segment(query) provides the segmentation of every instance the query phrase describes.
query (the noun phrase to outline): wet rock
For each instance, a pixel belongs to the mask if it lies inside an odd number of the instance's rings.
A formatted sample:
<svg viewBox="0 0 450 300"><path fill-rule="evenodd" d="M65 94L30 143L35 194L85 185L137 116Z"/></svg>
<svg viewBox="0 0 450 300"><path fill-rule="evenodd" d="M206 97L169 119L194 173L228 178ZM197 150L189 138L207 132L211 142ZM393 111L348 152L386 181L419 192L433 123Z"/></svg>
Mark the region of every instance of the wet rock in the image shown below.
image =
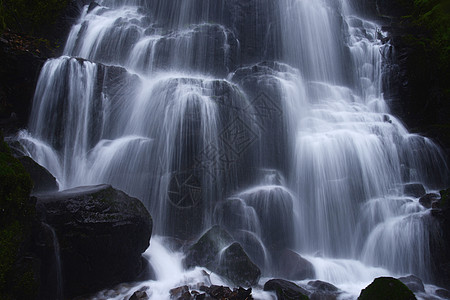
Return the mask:
<svg viewBox="0 0 450 300"><path fill-rule="evenodd" d="M276 267L278 276L291 280L302 280L315 277L315 273L313 265L309 261L305 259L295 252L288 249L286 249L276 253L273 258L275 262L274 264Z"/></svg>
<svg viewBox="0 0 450 300"><path fill-rule="evenodd" d="M47 224L55 233L57 240L50 243L41 239L42 233L36 233L37 253L54 253L54 243L58 242L62 272L62 290L65 298L69 298L79 295L91 293L120 283L136 280L147 269L147 265L141 255L148 247L152 229L152 220L148 212L140 201L112 188L108 185L95 186L78 188L50 194L36 195L36 208L39 219ZM41 271L43 281L51 270L47 270L53 262L43 261Z"/></svg>
<svg viewBox="0 0 450 300"><path fill-rule="evenodd" d="M381 300L385 299L408 300L415 300L416 298L410 289L399 280L391 277L381 277L376 279L368 286L362 290L358 300Z"/></svg>
<svg viewBox="0 0 450 300"><path fill-rule="evenodd" d="M414 197L418 198L426 194L426 193L425 189L423 185L419 183L409 183L411 184L406 184L404 187L404 193L405 195Z"/></svg>
<svg viewBox="0 0 450 300"><path fill-rule="evenodd" d="M291 282L281 279L272 279L265 283L264 288L265 291L275 291L278 298L278 300L306 300L310 298L308 296L309 292L295 284Z"/></svg>
<svg viewBox="0 0 450 300"><path fill-rule="evenodd" d="M146 292L144 291L137 291L128 299L131 300L148 300L149 298Z"/></svg>
<svg viewBox="0 0 450 300"><path fill-rule="evenodd" d="M411 291L415 293L418 292L425 292L424 284L423 283L421 279L413 275L409 275L409 276L397 278L399 280L407 286Z"/></svg>
<svg viewBox="0 0 450 300"><path fill-rule="evenodd" d="M253 299L251 295L252 291L252 289L251 288L245 289L241 287L233 289L233 291L228 287L213 285L209 287L205 286L201 288L201 290L206 292L209 296L207 296L212 298L210 299L222 299L245 300L249 300ZM200 297L203 294L199 294Z"/></svg>
<svg viewBox="0 0 450 300"><path fill-rule="evenodd" d="M171 299L177 299L187 292L188 294L189 292L189 288L186 284L185 286L178 287L170 290L169 292Z"/></svg>
<svg viewBox="0 0 450 300"><path fill-rule="evenodd" d="M435 291L436 295L442 298L446 299L450 299L450 291L449 291L445 289L439 289Z"/></svg>
<svg viewBox="0 0 450 300"><path fill-rule="evenodd" d="M281 186L265 186L245 191L238 195L247 205L252 207L256 213L260 221L261 231L264 232L262 239L267 248L273 252L282 249L290 247L293 241L293 233L291 229L294 227L294 216L293 211L294 196L285 188Z"/></svg>
<svg viewBox="0 0 450 300"><path fill-rule="evenodd" d="M231 244L233 240L229 233L224 230L218 226L213 226L210 230L205 233L197 242L188 249L185 261L184 260L185 266L189 268L197 266L203 266L209 268L213 268L217 258L218 253L225 247Z"/></svg>
<svg viewBox="0 0 450 300"><path fill-rule="evenodd" d="M242 246L245 252L249 257L259 268L264 269L268 260L268 254L265 249L260 239L253 233L246 230L239 230L232 233L233 238Z"/></svg>
<svg viewBox="0 0 450 300"><path fill-rule="evenodd" d="M312 281L308 282L308 285L313 291L309 298L312 300L333 300L338 299L338 297L341 293L341 292L338 288L333 285L329 283L318 280L314 281Z"/></svg>
<svg viewBox="0 0 450 300"><path fill-rule="evenodd" d="M421 197L420 196L419 202L421 205L427 208L431 208L433 203L439 199L439 195L434 193L430 193L425 195Z"/></svg>
<svg viewBox="0 0 450 300"><path fill-rule="evenodd" d="M91 2L89 5L87 13L89 13L94 9L100 5L96 2Z"/></svg>
<svg viewBox="0 0 450 300"><path fill-rule="evenodd" d="M253 286L257 284L260 277L261 273L260 269L252 262L239 243L235 242L220 253L219 260L217 268L215 268L217 273L227 278L237 285L244 286Z"/></svg>
<svg viewBox="0 0 450 300"><path fill-rule="evenodd" d="M54 176L46 169L42 166L35 162L34 160L27 156L22 156L17 158L25 168L25 169L30 175L34 185L33 184L32 194L35 194L44 192L57 191L58 189L58 185Z"/></svg>

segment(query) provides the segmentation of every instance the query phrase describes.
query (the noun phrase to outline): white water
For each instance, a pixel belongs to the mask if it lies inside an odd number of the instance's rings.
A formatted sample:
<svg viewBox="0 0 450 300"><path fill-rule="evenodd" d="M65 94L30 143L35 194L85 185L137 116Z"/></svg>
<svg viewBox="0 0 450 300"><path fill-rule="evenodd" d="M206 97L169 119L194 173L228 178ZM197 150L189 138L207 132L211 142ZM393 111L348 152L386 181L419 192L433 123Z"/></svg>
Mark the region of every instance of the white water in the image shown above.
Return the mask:
<svg viewBox="0 0 450 300"><path fill-rule="evenodd" d="M391 114L381 92L382 54L386 49L377 38L380 25L356 16L347 1L281 0L272 13L280 26L279 32L270 27L261 36L277 35L276 57L254 57L246 62L247 50L256 51L240 26L236 3L221 1L215 4L204 1L154 1L142 7L137 1L103 1L89 13L86 6L77 24L73 26L62 57L50 60L45 64L36 90L29 130L18 135L27 153L53 173L63 189L106 182L142 200L155 218L155 233L190 240L217 223L225 226L269 278L273 272L271 248L292 248L314 264L317 278L337 285L354 297L362 287L380 275L414 274L433 283L428 257L428 231L422 219L428 212L416 199L403 195L404 183L421 183L430 193L447 181L446 164L439 148L426 138L411 133ZM205 279L202 269L182 270L180 253L171 253L161 240L153 239L147 254L158 279L139 286L150 286L152 299L167 299L169 289L185 284L193 285ZM255 14L264 12L262 1L255 9ZM256 291L254 296L271 298L269 294ZM276 58L279 62L254 64ZM131 292L125 287L120 297Z"/></svg>

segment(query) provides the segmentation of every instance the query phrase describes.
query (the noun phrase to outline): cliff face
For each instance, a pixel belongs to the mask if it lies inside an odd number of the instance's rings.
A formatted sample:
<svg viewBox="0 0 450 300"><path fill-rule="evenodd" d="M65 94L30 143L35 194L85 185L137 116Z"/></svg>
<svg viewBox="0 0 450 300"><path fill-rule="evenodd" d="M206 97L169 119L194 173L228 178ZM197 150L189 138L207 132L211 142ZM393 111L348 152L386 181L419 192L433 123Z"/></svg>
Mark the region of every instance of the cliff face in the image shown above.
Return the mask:
<svg viewBox="0 0 450 300"><path fill-rule="evenodd" d="M385 94L394 113L400 116L411 130L431 137L445 148L448 155L450 151L450 51L450 0L398 0L392 1L376 0L376 11L389 25L384 27L389 33L393 47L392 56L387 59L388 74L385 83Z"/></svg>

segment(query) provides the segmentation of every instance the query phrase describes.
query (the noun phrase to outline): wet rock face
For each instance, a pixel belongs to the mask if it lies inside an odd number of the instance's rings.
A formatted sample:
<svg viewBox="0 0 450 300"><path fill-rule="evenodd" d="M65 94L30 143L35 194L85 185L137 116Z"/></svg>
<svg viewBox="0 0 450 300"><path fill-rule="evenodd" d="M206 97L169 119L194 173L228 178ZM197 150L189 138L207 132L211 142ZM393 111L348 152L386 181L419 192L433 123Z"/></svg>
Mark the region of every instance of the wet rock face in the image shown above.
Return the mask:
<svg viewBox="0 0 450 300"><path fill-rule="evenodd" d="M46 260L45 255L55 252L55 243L58 244L61 269L62 292L65 297L71 297L96 291L118 283L135 280L145 270L146 264L141 255L148 247L152 229L152 220L148 212L140 201L125 194L107 185L78 188L56 193L37 196L37 214L47 230L36 234L37 252L44 255L41 271L41 275L45 281L46 275L55 271L47 270L55 262ZM41 287L44 300L46 293L51 294L56 286L50 286ZM49 230L54 231L57 241L49 237ZM50 285L52 280L46 280Z"/></svg>

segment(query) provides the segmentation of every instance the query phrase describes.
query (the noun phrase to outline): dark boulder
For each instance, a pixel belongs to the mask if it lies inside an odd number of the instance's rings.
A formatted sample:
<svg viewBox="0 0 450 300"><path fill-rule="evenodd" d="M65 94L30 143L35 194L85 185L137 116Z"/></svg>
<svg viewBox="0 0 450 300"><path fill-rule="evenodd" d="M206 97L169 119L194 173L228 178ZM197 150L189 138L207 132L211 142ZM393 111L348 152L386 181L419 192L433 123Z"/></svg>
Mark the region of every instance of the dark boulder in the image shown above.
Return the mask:
<svg viewBox="0 0 450 300"><path fill-rule="evenodd" d="M233 240L229 233L222 229L218 226L214 226L209 230L193 245L189 248L184 262L187 268L191 268L197 266L202 266L213 269L217 256L222 249L231 244Z"/></svg>
<svg viewBox="0 0 450 300"><path fill-rule="evenodd" d="M409 275L409 276L397 278L399 280L407 286L411 291L415 293L418 292L425 292L424 284L423 283L421 279L413 275Z"/></svg>
<svg viewBox="0 0 450 300"><path fill-rule="evenodd" d="M374 280L371 284L361 291L361 295L357 298L360 300L389 300L393 299L400 300L415 300L416 298L412 291L404 284L400 280L390 277L379 277Z"/></svg>
<svg viewBox="0 0 450 300"><path fill-rule="evenodd" d="M419 183L409 183L411 184L406 184L404 187L404 193L405 195L414 197L418 198L426 194L426 193L425 189L423 185Z"/></svg>
<svg viewBox="0 0 450 300"><path fill-rule="evenodd" d="M112 188L109 184L87 187L82 187L55 193L36 196L37 200L36 208L38 216L45 226L54 232L55 237L51 243L41 237L49 234L41 231L36 234L37 252L41 254L42 260L41 276L44 280L53 271L47 269L52 265L52 261L46 261L47 253L59 253L63 296L67 298L89 293L120 283L138 279L139 275L145 273L147 265L141 255L148 248L152 229L152 220L148 212L140 201ZM55 283L51 285L41 287L41 299L49 299L48 295L54 293Z"/></svg>
<svg viewBox="0 0 450 300"><path fill-rule="evenodd" d="M273 258L275 266L277 270L277 275L290 280L302 280L315 277L315 273L313 265L309 261L305 259L295 252L288 249L276 252Z"/></svg>
<svg viewBox="0 0 450 300"><path fill-rule="evenodd" d="M27 156L18 157L19 160L24 167L26 171L30 174L33 184L32 194L39 194L37 193L56 191L58 190L58 185L55 177L46 169L40 165L31 158Z"/></svg>
<svg viewBox="0 0 450 300"><path fill-rule="evenodd" d="M216 272L232 281L235 284L241 286L253 286L257 284L260 277L261 273L260 269L252 262L239 243L235 242L220 253L219 258L218 265L216 269Z"/></svg>
<svg viewBox="0 0 450 300"><path fill-rule="evenodd" d="M189 248L184 262L186 267L191 268L197 266L203 266L229 279L237 285L250 286L256 284L261 274L260 270L250 259L239 243L233 243L233 239L229 233L216 225L208 231L193 245Z"/></svg>
<svg viewBox="0 0 450 300"><path fill-rule="evenodd" d="M272 279L265 283L264 288L265 291L272 291L276 292L278 300L306 300L310 298L308 296L309 292L295 284L291 282L281 279Z"/></svg>

